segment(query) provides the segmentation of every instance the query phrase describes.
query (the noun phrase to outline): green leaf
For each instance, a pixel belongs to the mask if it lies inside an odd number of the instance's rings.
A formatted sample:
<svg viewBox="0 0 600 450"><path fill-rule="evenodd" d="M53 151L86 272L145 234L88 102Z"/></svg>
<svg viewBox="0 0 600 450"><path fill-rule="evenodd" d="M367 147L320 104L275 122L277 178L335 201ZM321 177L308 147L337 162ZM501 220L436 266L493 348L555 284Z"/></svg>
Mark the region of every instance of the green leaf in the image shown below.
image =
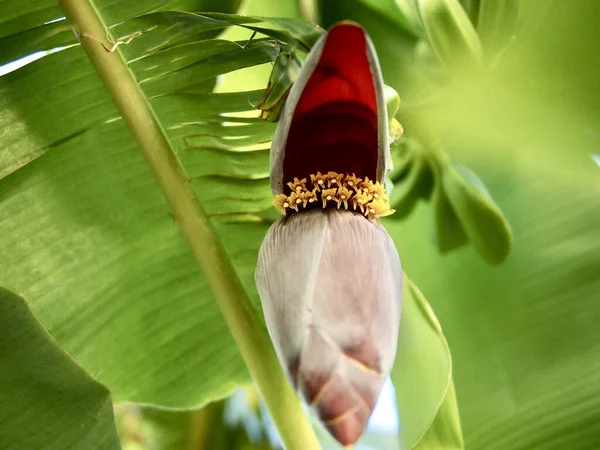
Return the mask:
<svg viewBox="0 0 600 450"><path fill-rule="evenodd" d="M58 21L41 25L1 38L0 39L0 66L17 60L25 56L41 51L49 51L61 47L73 45L78 43L70 27L65 20L58 20Z"/></svg>
<svg viewBox="0 0 600 450"><path fill-rule="evenodd" d="M62 11L56 3L51 1L39 2L28 1L27 3L20 5L17 9L12 1L8 0L0 0L0 38L16 34L43 24L50 21L63 17Z"/></svg>
<svg viewBox="0 0 600 450"><path fill-rule="evenodd" d="M111 398L107 389L84 372L55 342L30 311L23 299L7 290L0 287L0 377L0 449L35 449L40 448L62 450L68 448L90 448L108 450L120 448L113 417Z"/></svg>
<svg viewBox="0 0 600 450"><path fill-rule="evenodd" d="M455 250L469 243L469 239L461 222L449 199L443 183L440 165L434 161L435 181L435 186L432 201L432 205L434 212L435 227L437 244L440 252L445 253Z"/></svg>
<svg viewBox="0 0 600 450"><path fill-rule="evenodd" d="M472 24L477 25L478 22L479 12L481 0L460 0L460 2L468 16Z"/></svg>
<svg viewBox="0 0 600 450"><path fill-rule="evenodd" d="M499 207L494 203L481 182L472 172L462 166L444 165L441 170L441 183L450 203L470 241L484 260L493 265L502 263L508 257L512 244L512 233L508 223Z"/></svg>
<svg viewBox="0 0 600 450"><path fill-rule="evenodd" d="M230 25L239 25L250 30L256 31L290 45L299 49L308 50L312 47L321 35L323 31L316 25L308 21L296 19L271 17L245 17L228 14L206 13L203 16L220 20Z"/></svg>
<svg viewBox="0 0 600 450"><path fill-rule="evenodd" d="M482 57L481 44L476 32L467 15L457 0L419 0L419 8L422 20L430 42L440 61L448 68L457 68L467 63L469 66L480 62Z"/></svg>
<svg viewBox="0 0 600 450"><path fill-rule="evenodd" d="M435 419L423 437L414 448L418 450L462 450L465 448L460 421L456 396L453 381L449 386L444 400L439 409Z"/></svg>
<svg viewBox="0 0 600 450"><path fill-rule="evenodd" d="M82 366L110 388L115 399L182 407L197 406L228 394L239 384L251 381L204 278L193 259L129 133L81 48L77 46L48 56L1 78L2 125L0 164L6 177L0 181L0 226L5 244L10 249L0 261L2 279L28 298L34 311L59 342ZM268 223L255 214L270 206L271 197L267 180L258 180L255 190L246 190L243 180L265 175L266 150L245 150L269 140L274 126L223 115L252 110L252 102L261 97L252 92L236 94L161 95L152 103L191 177L201 200L215 216L216 228L247 290L255 296L252 275L257 250ZM181 54L176 42L196 52L174 66L165 66L165 73L214 70L212 40L189 44L189 35L178 34L177 27L158 26L153 42L172 38L168 49L153 49L136 57L147 56L146 65L137 60L134 70L151 67L147 61L166 62L155 54L174 58ZM248 59L237 44L225 43L222 50L234 49L228 68L232 70L264 59ZM164 16L153 13L144 23L157 19L159 26ZM162 94L180 86L163 84ZM225 199L236 199L243 192L248 196L239 201L221 202ZM240 126L224 126L225 121L239 122ZM257 48L267 48L259 40Z"/></svg>
<svg viewBox="0 0 600 450"><path fill-rule="evenodd" d="M48 151L113 117L117 114L115 109L96 75L78 46L45 57L18 70L0 78L0 140L4 143L0 148L0 178L6 176ZM80 92L85 92L85 102L81 102ZM63 85L67 89L58 89ZM54 114L61 119L56 120ZM40 92L43 86L47 87Z"/></svg>
<svg viewBox="0 0 600 450"><path fill-rule="evenodd" d="M230 393L238 383L250 382L246 370L207 285L193 259L128 131L120 119L99 126L59 144L39 158L2 180L0 192L0 227L6 251L0 263L2 280L29 299L32 309L61 345L90 373L109 387L116 401L128 400L172 406L196 406ZM247 242L233 239L236 229L231 227L219 230L239 267L252 267L259 239ZM255 236L267 230L264 225L254 224Z"/></svg>
<svg viewBox="0 0 600 450"><path fill-rule="evenodd" d="M482 0L480 5L479 14L477 25L477 31L484 49L488 53L492 56L503 49L516 31L520 10L520 0L506 0L502 1L490 0Z"/></svg>
<svg viewBox="0 0 600 450"><path fill-rule="evenodd" d="M449 448L461 436L459 418L452 385L452 365L450 351L438 320L421 292L405 275L404 280L404 298L397 356L391 377L395 387L401 426L401 437L405 448L430 448L415 446L423 440L430 442L435 438L441 446L436 448ZM454 432L442 432L447 427ZM435 436L431 438L430 431Z"/></svg>

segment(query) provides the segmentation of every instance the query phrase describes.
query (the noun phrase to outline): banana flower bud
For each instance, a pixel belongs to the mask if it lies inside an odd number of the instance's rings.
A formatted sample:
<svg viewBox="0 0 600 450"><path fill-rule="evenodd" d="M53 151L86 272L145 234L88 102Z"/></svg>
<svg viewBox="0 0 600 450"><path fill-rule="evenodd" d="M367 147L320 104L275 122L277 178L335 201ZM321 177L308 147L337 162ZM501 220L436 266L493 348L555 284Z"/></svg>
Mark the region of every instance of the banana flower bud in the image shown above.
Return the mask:
<svg viewBox="0 0 600 450"><path fill-rule="evenodd" d="M362 27L349 21L334 26L314 45L286 101L271 149L271 185L276 205L284 213L269 230L261 247L255 277L268 329L278 356L290 382L305 401L310 405L329 432L343 445L351 445L362 435L385 380L391 370L396 353L402 294L402 275L399 256L391 238L379 222L379 218L392 213L383 183L389 159L388 121L381 73L373 45Z"/></svg>

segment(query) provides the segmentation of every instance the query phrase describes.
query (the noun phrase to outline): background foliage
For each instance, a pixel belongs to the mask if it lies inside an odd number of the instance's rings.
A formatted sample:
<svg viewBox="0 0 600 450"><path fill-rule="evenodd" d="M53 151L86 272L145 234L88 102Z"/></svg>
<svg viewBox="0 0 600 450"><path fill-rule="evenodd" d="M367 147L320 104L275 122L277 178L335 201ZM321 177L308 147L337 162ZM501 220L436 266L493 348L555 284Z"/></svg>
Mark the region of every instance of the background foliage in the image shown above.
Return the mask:
<svg viewBox="0 0 600 450"><path fill-rule="evenodd" d="M592 448L600 446L600 328L596 326L600 265L600 189L595 155L600 153L598 30L594 21L600 11L595 2L512 1L504 10L492 7L499 2L483 1L451 1L355 0L214 2L190 0L136 2L105 0L93 2L116 38L157 27L119 47L155 111L254 304L258 307L252 276L258 247L273 217L267 177L268 148L274 125L259 120L252 106L260 102L273 61L281 50L300 49L308 28L295 29L285 22L248 24L283 31L283 48L260 36L247 45L251 29L225 29L224 23L164 12L172 10L238 12L253 16L312 17L325 27L341 19L356 19L367 28L379 53L386 82L400 93L402 101L397 117L406 130L394 151L397 168L409 159L406 174L396 177L396 196L407 211L385 221L401 253L404 269L430 302L444 329L444 339L426 305L404 325L406 351L418 355L417 364L399 364L394 375L405 444L411 445L433 423L420 448L461 448L454 396L447 396L436 421L437 408L452 385L419 374L450 372L446 339L452 352L453 379L467 448ZM250 379L206 283L116 108L53 0L16 2L0 0L0 62L4 64L39 51L56 51L0 78L0 284L23 297L1 294L1 366L9 368L0 379L0 448L22 448L20 439L40 437L52 448L65 448L65 443L29 430L81 430L81 435L65 436L83 449L101 428L107 448L118 448L107 400L134 402L195 410L176 413L121 404L117 413L123 445L140 448L213 448L216 442L236 448L267 448L267 434L258 402L246 399L242 421L221 421L226 404L216 402ZM500 209L512 227L513 245L503 265L489 267L485 249L503 232L488 234L490 221L478 222L482 211L452 200L439 164L444 161L472 187L480 184L463 167L476 173L495 203L484 197L485 211ZM59 404L72 409L60 422L43 408ZM237 428L239 439L226 444L217 440ZM23 376L27 373L39 390L23 390ZM462 24L461 33L447 34L447 22ZM409 298L428 305L416 287ZM403 405L412 390L417 399Z"/></svg>

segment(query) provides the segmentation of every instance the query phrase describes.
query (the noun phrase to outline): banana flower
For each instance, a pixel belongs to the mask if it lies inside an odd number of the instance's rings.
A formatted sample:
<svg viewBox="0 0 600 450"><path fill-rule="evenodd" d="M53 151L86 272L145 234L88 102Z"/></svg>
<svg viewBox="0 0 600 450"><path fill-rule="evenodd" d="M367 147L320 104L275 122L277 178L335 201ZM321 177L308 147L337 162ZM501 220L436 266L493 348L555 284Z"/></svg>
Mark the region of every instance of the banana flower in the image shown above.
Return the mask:
<svg viewBox="0 0 600 450"><path fill-rule="evenodd" d="M391 238L378 219L392 213L384 186L384 179L390 157L388 123L381 72L374 48L364 29L357 24L342 22L334 26L315 44L287 98L272 145L270 159L271 188L275 196L274 204L284 213L269 230L261 247L255 276L268 330L280 361L290 382L335 439L345 446L354 444L363 433L385 380L392 367L396 352L402 300L402 274L399 256Z"/></svg>

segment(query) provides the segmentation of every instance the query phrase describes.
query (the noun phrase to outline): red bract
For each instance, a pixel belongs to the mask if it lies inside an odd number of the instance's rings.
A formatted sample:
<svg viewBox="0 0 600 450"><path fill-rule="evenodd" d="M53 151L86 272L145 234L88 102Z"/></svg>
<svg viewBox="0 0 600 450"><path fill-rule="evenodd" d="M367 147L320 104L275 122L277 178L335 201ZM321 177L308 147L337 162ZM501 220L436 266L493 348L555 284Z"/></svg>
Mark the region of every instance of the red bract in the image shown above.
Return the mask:
<svg viewBox="0 0 600 450"><path fill-rule="evenodd" d="M301 179L318 172L354 173L361 178L368 177L374 180L376 176L378 153L377 118L377 102L372 75L367 57L367 43L365 33L360 27L350 23L336 26L328 33L319 60L303 90L294 112L286 144L283 166L283 183L292 181L294 177Z"/></svg>
<svg viewBox="0 0 600 450"><path fill-rule="evenodd" d="M318 172L325 173L332 171L341 174L354 174L359 177L383 182L389 156L389 143L387 114L380 68L374 48L364 29L355 23L344 22L333 27L317 42L307 58L300 74L292 87L281 116L271 149L271 186L274 194L289 193L287 184L295 178L302 179Z"/></svg>

